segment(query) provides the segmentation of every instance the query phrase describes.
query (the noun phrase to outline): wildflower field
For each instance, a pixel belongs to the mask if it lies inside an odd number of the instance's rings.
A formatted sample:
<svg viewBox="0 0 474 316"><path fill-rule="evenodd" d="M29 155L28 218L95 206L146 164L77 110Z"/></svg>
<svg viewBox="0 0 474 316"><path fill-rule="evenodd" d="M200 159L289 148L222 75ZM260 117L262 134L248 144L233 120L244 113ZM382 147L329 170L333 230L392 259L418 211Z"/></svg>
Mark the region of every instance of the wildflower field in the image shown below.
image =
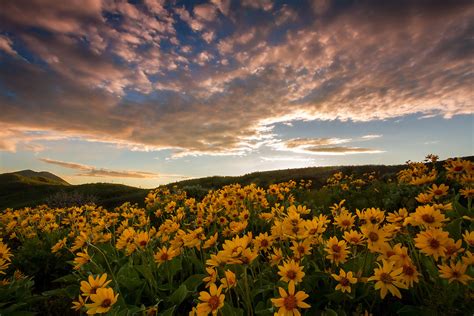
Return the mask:
<svg viewBox="0 0 474 316"><path fill-rule="evenodd" d="M474 165L469 160L453 159L436 165L437 157L431 155L425 163L408 162L406 168L391 177L379 178L375 172L361 175L333 174L323 188L311 189L311 182L304 180L273 184L266 188L233 184L211 192L199 201L178 188L161 187L149 192L143 208L127 203L113 210L92 205L64 208L41 207L3 210L0 216L0 315L78 315L107 313L111 315L462 315L472 315L474 311L474 255L474 211L472 204L474 193Z"/></svg>

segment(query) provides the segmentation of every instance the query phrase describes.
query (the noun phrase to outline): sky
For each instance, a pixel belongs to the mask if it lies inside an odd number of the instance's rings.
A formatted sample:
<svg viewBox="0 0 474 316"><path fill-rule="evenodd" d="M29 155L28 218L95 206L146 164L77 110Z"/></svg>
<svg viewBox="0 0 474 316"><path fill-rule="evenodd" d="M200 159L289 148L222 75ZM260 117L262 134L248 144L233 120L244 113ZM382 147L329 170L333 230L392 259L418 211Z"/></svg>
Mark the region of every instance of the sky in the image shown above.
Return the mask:
<svg viewBox="0 0 474 316"><path fill-rule="evenodd" d="M217 175L239 175L255 171L329 165L392 164L423 160L430 152L444 158L474 155L474 5L473 1L409 0L387 1L370 0L346 1L341 0L285 1L255 0L166 1L160 0L122 1L98 0L2 0L0 7L0 173L27 169L53 172L71 183L110 182L149 188L183 179Z"/></svg>

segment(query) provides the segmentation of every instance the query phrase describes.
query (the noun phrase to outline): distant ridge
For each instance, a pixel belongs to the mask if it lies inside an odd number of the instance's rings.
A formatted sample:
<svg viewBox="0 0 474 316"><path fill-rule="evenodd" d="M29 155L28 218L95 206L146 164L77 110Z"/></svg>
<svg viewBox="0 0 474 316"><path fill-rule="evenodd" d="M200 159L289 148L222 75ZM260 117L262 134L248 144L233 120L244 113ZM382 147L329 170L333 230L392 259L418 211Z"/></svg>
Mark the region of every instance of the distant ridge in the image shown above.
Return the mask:
<svg viewBox="0 0 474 316"><path fill-rule="evenodd" d="M32 181L46 184L69 185L70 185L68 182L52 173L46 171L42 171L38 172L28 169L24 170L23 170L5 174L1 174L0 176L7 175L15 175L20 176L24 178L26 178L30 181ZM20 182L25 180L20 178Z"/></svg>
<svg viewBox="0 0 474 316"><path fill-rule="evenodd" d="M95 204L110 208L116 207L125 202L137 203L143 208L144 200L149 190L119 184L105 183L93 183L78 185L72 185L54 174L45 171L37 172L30 170L22 170L15 172L0 174L0 210L7 208L18 208L28 206L34 206L49 202L51 197L60 194L94 197ZM375 171L380 178L395 176L397 172L406 167L406 165L358 165L354 166L333 166L300 168L255 172L239 176L213 176L179 181L167 184L168 187L177 186L186 190L191 197L203 197L210 190L217 189L225 185L236 183L243 185L254 183L259 186L266 187L270 184L292 180L311 180L313 189L321 188L326 182L327 177L336 172L341 171L346 174L360 174ZM474 156L459 157L474 162ZM438 161L437 166L441 168L444 161Z"/></svg>
<svg viewBox="0 0 474 316"><path fill-rule="evenodd" d="M235 183L246 185L253 183L261 187L265 187L271 184L293 180L311 180L313 183L313 188L319 188L325 185L327 178L334 173L341 171L346 174L360 174L374 171L381 177L393 176L399 171L406 168L406 164L392 165L380 165L369 164L365 165L326 166L285 169L254 172L239 176L213 176L183 180L171 183L166 186L177 186L188 191L200 190L202 194L208 190L217 189L223 186ZM467 160L474 161L474 156L458 157ZM446 160L437 161L437 166L441 168Z"/></svg>
<svg viewBox="0 0 474 316"><path fill-rule="evenodd" d="M0 174L0 211L6 208L18 208L37 205L51 202L51 198L65 196L74 197L91 198L97 204L105 207L112 208L120 205L125 202L137 203L143 206L145 197L149 190L119 184L103 183L94 183L78 185L72 185L63 179L49 172L44 171L38 172L31 170L23 170L14 172Z"/></svg>

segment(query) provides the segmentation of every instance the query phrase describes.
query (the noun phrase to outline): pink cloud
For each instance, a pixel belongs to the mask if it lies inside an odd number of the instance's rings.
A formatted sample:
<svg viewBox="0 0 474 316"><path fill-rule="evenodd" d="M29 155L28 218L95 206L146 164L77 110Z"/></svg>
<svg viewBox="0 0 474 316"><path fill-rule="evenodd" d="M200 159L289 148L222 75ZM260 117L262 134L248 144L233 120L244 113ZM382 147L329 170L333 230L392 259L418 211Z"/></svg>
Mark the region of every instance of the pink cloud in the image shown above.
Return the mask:
<svg viewBox="0 0 474 316"><path fill-rule="evenodd" d="M13 56L18 56L17 52L13 49L12 45L13 43L11 39L6 36L0 35L0 50L1 50Z"/></svg>

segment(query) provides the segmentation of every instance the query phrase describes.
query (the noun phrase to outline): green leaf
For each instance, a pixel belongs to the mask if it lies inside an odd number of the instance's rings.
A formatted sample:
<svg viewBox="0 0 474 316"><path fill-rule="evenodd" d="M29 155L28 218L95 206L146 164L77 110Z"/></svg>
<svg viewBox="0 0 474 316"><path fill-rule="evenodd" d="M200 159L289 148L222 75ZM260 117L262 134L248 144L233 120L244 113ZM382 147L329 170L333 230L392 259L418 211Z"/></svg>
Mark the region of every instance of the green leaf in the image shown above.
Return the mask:
<svg viewBox="0 0 474 316"><path fill-rule="evenodd" d="M41 294L44 296L51 297L55 296L62 297L75 298L77 295L79 290L79 286L75 284L73 284L66 287L52 290L46 291Z"/></svg>
<svg viewBox="0 0 474 316"><path fill-rule="evenodd" d="M56 279L51 282L58 283L78 283L78 277L76 275L72 274L69 274L62 277Z"/></svg>
<svg viewBox="0 0 474 316"><path fill-rule="evenodd" d="M121 268L117 274L117 280L120 285L130 290L132 290L136 289L142 285L142 279L141 281L139 275L137 272L133 267L134 266L126 265Z"/></svg>
<svg viewBox="0 0 474 316"><path fill-rule="evenodd" d="M251 292L251 297L254 298L258 295L267 292L273 292L273 291L275 287L274 285L272 286L262 286L254 288Z"/></svg>
<svg viewBox="0 0 474 316"><path fill-rule="evenodd" d="M201 280L207 276L203 274L196 274L187 278L183 283L189 291L196 292L198 287L204 282Z"/></svg>
<svg viewBox="0 0 474 316"><path fill-rule="evenodd" d="M182 270L182 265L181 258L179 257L175 257L174 259L169 262L165 263L168 265L170 275L172 277Z"/></svg>
<svg viewBox="0 0 474 316"><path fill-rule="evenodd" d="M183 284L179 287L173 292L169 298L169 301L173 303L177 306L178 306L184 301L187 296L189 292L187 289L186 285Z"/></svg>
<svg viewBox="0 0 474 316"><path fill-rule="evenodd" d="M226 302L222 308L222 314L226 316L242 316L244 315L244 311L242 309L233 307L227 303Z"/></svg>
<svg viewBox="0 0 474 316"><path fill-rule="evenodd" d="M339 291L335 291L335 292L328 294L325 296L331 301L335 301L333 302L339 303L343 301L345 297L344 293L343 293Z"/></svg>
<svg viewBox="0 0 474 316"><path fill-rule="evenodd" d="M420 258L423 265L425 267L429 274L432 279L436 278L438 274L438 270L432 260L432 259L424 255L421 255Z"/></svg>
<svg viewBox="0 0 474 316"><path fill-rule="evenodd" d="M405 306L398 310L397 313L398 315L409 316L427 316L431 315L436 314L434 311L429 309L425 307L421 307L408 305L405 305Z"/></svg>
<svg viewBox="0 0 474 316"><path fill-rule="evenodd" d="M255 314L260 315L266 315L270 316L273 315L273 308L264 302L263 301L259 301L261 302L258 302L255 308Z"/></svg>
<svg viewBox="0 0 474 316"><path fill-rule="evenodd" d="M154 277L149 266L150 265L135 265L134 268L146 279L150 280L154 279Z"/></svg>
<svg viewBox="0 0 474 316"><path fill-rule="evenodd" d="M469 213L468 209L463 206L459 201L459 195L460 194L456 195L455 200L454 198L453 208L461 217L464 216L468 216L469 214Z"/></svg>
<svg viewBox="0 0 474 316"><path fill-rule="evenodd" d="M175 308L175 306L172 307L166 310L159 314L161 316L173 316Z"/></svg>
<svg viewBox="0 0 474 316"><path fill-rule="evenodd" d="M326 310L322 312L322 314L320 315L325 316L338 316L337 312L332 309L328 308L326 308Z"/></svg>
<svg viewBox="0 0 474 316"><path fill-rule="evenodd" d="M460 239L462 235L461 230L462 218L459 218L446 225L446 231L450 232L449 233L449 236L455 240L456 240Z"/></svg>

